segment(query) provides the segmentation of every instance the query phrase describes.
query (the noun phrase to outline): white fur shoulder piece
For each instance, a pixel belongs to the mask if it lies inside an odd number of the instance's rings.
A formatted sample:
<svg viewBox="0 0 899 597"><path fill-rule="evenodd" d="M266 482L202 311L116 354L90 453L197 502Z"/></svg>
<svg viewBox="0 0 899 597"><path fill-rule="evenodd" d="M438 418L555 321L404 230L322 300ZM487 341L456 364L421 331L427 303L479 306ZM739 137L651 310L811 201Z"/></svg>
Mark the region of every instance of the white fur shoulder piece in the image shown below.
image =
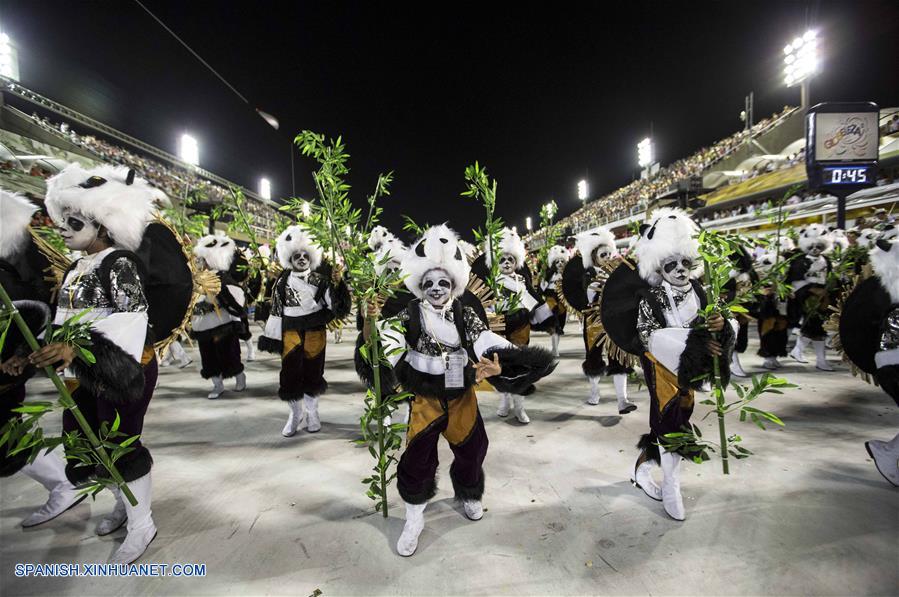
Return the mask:
<svg viewBox="0 0 899 597"><path fill-rule="evenodd" d="M20 253L25 248L29 234L28 226L34 213L39 209L22 195L0 190L0 241L0 259L8 259Z"/></svg>

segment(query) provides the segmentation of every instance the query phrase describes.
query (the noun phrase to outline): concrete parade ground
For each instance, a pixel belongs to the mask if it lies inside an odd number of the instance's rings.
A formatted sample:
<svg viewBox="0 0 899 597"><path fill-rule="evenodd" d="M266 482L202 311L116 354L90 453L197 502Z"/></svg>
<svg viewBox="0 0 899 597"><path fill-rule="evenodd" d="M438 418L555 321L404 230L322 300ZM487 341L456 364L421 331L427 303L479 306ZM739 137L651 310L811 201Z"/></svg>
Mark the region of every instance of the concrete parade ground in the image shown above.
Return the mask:
<svg viewBox="0 0 899 597"><path fill-rule="evenodd" d="M160 532L140 563L205 563L205 578L17 578L15 564L105 562L125 536L124 528L105 538L94 535L95 525L114 505L107 491L43 525L24 531L18 523L46 500L46 489L20 474L2 480L0 498L0 595L313 595L541 595L564 594L656 595L883 595L899 593L899 493L876 470L863 445L867 439L891 439L899 429L899 410L885 393L855 377L831 354L837 373L823 373L786 359L782 375L802 387L758 400L759 407L778 413L787 426L764 431L734 418L727 425L755 455L731 465L731 475L723 476L717 456L702 466L684 462L682 484L688 520L678 523L630 483L639 435L647 430L647 390L629 386L638 411L618 416L611 379L602 381L603 400L597 407L584 404L590 388L580 369L584 351L577 323L571 322L561 345L561 364L527 401L531 425L496 417L497 393L481 392L479 398L490 441L486 464L485 516L480 522L468 521L453 498L448 471L452 453L441 442L440 490L425 512L426 525L416 555L402 559L394 550L405 519L402 503L392 484L388 519L376 513L360 482L374 464L366 448L355 446L363 392L353 367L353 332L346 329L342 343L329 342L326 375L331 387L320 403L322 432L283 438L280 433L289 410L277 397L279 359L265 354L247 365L248 390L208 401L209 383L200 377L197 350L189 350L195 362L186 368L164 367L146 419L143 440L153 453L153 515ZM717 437L717 424L699 404L693 418L708 437ZM51 385L43 378L29 384L30 399L51 398ZM748 372L761 372L754 338L742 362ZM535 333L533 343L549 347L549 336ZM60 425L58 414L45 423L55 433Z"/></svg>

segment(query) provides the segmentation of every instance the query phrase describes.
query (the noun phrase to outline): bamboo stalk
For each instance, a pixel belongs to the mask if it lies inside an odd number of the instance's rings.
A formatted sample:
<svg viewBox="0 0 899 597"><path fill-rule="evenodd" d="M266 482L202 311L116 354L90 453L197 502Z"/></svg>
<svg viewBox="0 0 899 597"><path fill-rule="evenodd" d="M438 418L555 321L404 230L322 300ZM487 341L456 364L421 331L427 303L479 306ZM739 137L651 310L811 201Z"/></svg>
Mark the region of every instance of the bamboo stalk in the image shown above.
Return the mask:
<svg viewBox="0 0 899 597"><path fill-rule="evenodd" d="M104 466L132 506L136 506L138 502L113 463L102 445L71 396L64 383L52 367L46 366L44 370L60 394L60 402L62 406L71 412ZM0 282L0 299L6 308L11 311L13 319L32 351L38 351L41 347L16 308Z"/></svg>
<svg viewBox="0 0 899 597"><path fill-rule="evenodd" d="M713 356L713 385L715 393L716 410L718 422L723 474L729 474L729 457L727 447L726 432L724 416L724 391L721 386L720 367L720 360L718 356ZM705 280L707 289L711 287L711 278L708 264L706 264L705 271ZM712 333L712 337L716 340L720 339L718 333ZM717 297L708 297L713 298L717 301Z"/></svg>
<svg viewBox="0 0 899 597"><path fill-rule="evenodd" d="M384 518L388 518L387 491L386 468L382 460L385 451L384 440L384 423L382 415L383 397L380 375L380 343L376 317L369 319L370 334L368 340L369 354L373 371L374 408L377 415L377 432L379 461L378 462L378 471L380 486L382 513Z"/></svg>

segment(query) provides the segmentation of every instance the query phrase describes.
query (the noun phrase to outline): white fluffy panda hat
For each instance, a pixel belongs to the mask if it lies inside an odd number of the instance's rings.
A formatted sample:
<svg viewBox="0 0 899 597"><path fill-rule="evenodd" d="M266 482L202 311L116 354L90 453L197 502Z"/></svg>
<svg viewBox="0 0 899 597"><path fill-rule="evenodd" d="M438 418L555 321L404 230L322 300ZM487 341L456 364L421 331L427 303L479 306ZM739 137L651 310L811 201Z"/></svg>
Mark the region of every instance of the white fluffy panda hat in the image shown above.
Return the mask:
<svg viewBox="0 0 899 597"><path fill-rule="evenodd" d="M237 248L233 240L223 233L217 232L216 234L203 236L198 240L194 248L194 255L203 259L209 269L219 272L229 270L234 260Z"/></svg>
<svg viewBox="0 0 899 597"><path fill-rule="evenodd" d="M561 260L566 262L570 259L570 255L568 251L564 246L556 245L549 249L547 256L547 263L550 268L552 268L555 262Z"/></svg>
<svg viewBox="0 0 899 597"><path fill-rule="evenodd" d="M375 253L374 260L374 268L378 275L382 274L391 262L396 262L402 265L403 260L407 257L408 249L398 238L387 238L380 246Z"/></svg>
<svg viewBox="0 0 899 597"><path fill-rule="evenodd" d="M286 228L278 237L276 243L276 251L279 262L284 269L291 269L290 260L295 253L302 250L308 253L310 261L310 269L315 270L321 265L323 257L323 251L321 247L304 228L297 225L293 225Z"/></svg>
<svg viewBox="0 0 899 597"><path fill-rule="evenodd" d="M831 238L829 229L821 224L810 224L799 231L799 248L804 252L808 252L813 245L820 243L825 244L823 252L827 253L831 251L833 247L833 242Z"/></svg>
<svg viewBox="0 0 899 597"><path fill-rule="evenodd" d="M153 218L154 202L160 194L143 179L136 177L134 171L123 167L105 165L89 170L76 163L71 163L60 172L47 180L46 208L54 223L60 224L69 213L79 213L105 228L115 245L133 251L139 247L146 227Z"/></svg>
<svg viewBox="0 0 899 597"><path fill-rule="evenodd" d="M844 230L838 228L834 228L830 230L829 237L832 243L832 248L835 249L838 245L842 250L846 250L849 246L849 240Z"/></svg>
<svg viewBox="0 0 899 597"><path fill-rule="evenodd" d="M607 247L611 256L617 255L615 238L611 231L604 227L599 227L597 230L581 233L576 236L576 246L581 255L584 268L588 268L593 267L593 261L592 256L595 250L600 247Z"/></svg>
<svg viewBox="0 0 899 597"><path fill-rule="evenodd" d="M654 286L662 284L661 269L663 262L673 256L678 255L697 260L699 259L698 227L692 219L682 210L675 208L662 208L653 212L641 227L639 239L632 253L636 256L639 274L645 281ZM701 268L695 268L690 277L698 277L702 272Z"/></svg>
<svg viewBox="0 0 899 597"><path fill-rule="evenodd" d="M382 244L390 239L396 240L396 237L383 226L375 226L371 231L368 240L368 245L371 250L376 251L382 246Z"/></svg>
<svg viewBox="0 0 899 597"><path fill-rule="evenodd" d="M899 245L899 241L893 240L880 240L875 243L870 252L870 259L873 271L890 296L893 303L899 303Z"/></svg>
<svg viewBox="0 0 899 597"><path fill-rule="evenodd" d="M453 282L452 296L457 299L464 293L469 280L470 268L468 261L459 243L457 234L443 223L429 228L407 253L402 262L402 271L406 274L405 283L408 289L418 298L423 298L423 293L419 285L427 272L437 269L445 271Z"/></svg>
<svg viewBox="0 0 899 597"><path fill-rule="evenodd" d="M34 214L39 208L20 194L0 190L0 236L0 259L8 259L19 254L25 249L29 235L28 227Z"/></svg>
<svg viewBox="0 0 899 597"><path fill-rule="evenodd" d="M518 233L507 227L501 231L500 236L499 248L500 254L508 254L513 256L516 261L516 270L525 265L526 251L524 243ZM490 251L487 251L485 245L485 256L488 267L492 266L492 256Z"/></svg>

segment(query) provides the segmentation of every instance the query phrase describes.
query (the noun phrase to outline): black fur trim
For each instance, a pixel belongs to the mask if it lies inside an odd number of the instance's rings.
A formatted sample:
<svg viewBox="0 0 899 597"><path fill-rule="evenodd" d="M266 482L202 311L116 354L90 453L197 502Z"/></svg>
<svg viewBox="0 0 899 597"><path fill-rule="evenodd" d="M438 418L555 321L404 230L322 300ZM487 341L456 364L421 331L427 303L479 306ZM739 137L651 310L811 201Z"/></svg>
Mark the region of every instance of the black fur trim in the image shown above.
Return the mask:
<svg viewBox="0 0 899 597"><path fill-rule="evenodd" d="M70 483L76 487L83 484L92 478L95 472L95 468L89 465L85 466L79 466L79 462L75 460L66 460L65 474Z"/></svg>
<svg viewBox="0 0 899 597"><path fill-rule="evenodd" d="M592 348L587 352L585 360L582 363L582 370L586 377L598 377L604 375L607 370L607 366L603 358L602 352L600 348Z"/></svg>
<svg viewBox="0 0 899 597"><path fill-rule="evenodd" d="M398 488L400 495L404 502L411 504L422 504L427 502L435 496L437 491L437 481L436 476L428 482L424 491L415 494L404 491L403 485L398 484Z"/></svg>
<svg viewBox="0 0 899 597"><path fill-rule="evenodd" d="M405 391L421 396L445 399L449 400L458 398L464 395L467 389L475 385L475 370L470 366L466 366L464 370L464 388L450 389L445 388L444 376L423 373L415 369L405 360L400 360L394 370L397 379Z"/></svg>
<svg viewBox="0 0 899 597"><path fill-rule="evenodd" d="M263 335L259 337L257 345L260 351L274 354L281 355L283 351L283 341L274 339Z"/></svg>
<svg viewBox="0 0 899 597"><path fill-rule="evenodd" d="M141 364L101 333L92 329L90 350L96 359L95 363L91 365L77 358L72 362L71 368L86 391L93 395L114 403L134 402L139 400L143 397L145 382L144 371Z"/></svg>
<svg viewBox="0 0 899 597"><path fill-rule="evenodd" d="M483 356L493 361L494 355L498 355L502 370L501 374L488 379L489 383L501 392L523 395L527 395L533 392L533 384L553 371L558 364L550 352L542 348L536 347L509 347L489 350Z"/></svg>
<svg viewBox="0 0 899 597"><path fill-rule="evenodd" d="M655 437L651 434L645 434L640 437L640 438L636 447L645 453L647 461L653 461L659 465L661 464L659 446Z"/></svg>
<svg viewBox="0 0 899 597"><path fill-rule="evenodd" d="M899 365L890 365L878 368L875 374L875 379L882 389L895 400L898 407L899 405Z"/></svg>
<svg viewBox="0 0 899 597"><path fill-rule="evenodd" d="M680 356L678 372L678 383L683 388L700 389L713 371L713 357L708 353L707 344L713 337L707 329L697 327L692 329L688 336L684 350ZM719 337L719 341L723 349L723 353L719 359L719 371L722 384L728 386L730 379L730 362L735 340L735 335L730 323L726 321L724 328Z"/></svg>
<svg viewBox="0 0 899 597"><path fill-rule="evenodd" d="M368 388L374 388L374 380L373 369L370 365L362 356L360 349L364 343L364 335L360 333L357 337L354 353L354 362L356 371L360 379ZM392 391L398 386L393 369L382 365L379 372L382 391Z"/></svg>
<svg viewBox="0 0 899 597"><path fill-rule="evenodd" d="M0 478L5 477L9 477L16 473L24 467L27 462L30 452L27 450L23 451L11 456L6 455L4 449L4 453L0 455Z"/></svg>
<svg viewBox="0 0 899 597"><path fill-rule="evenodd" d="M238 321L236 322L229 322L211 329L197 332L198 331L191 331L190 337L198 342L203 341L211 340L217 337L229 334L234 334L240 336L244 331L242 323Z"/></svg>
<svg viewBox="0 0 899 597"><path fill-rule="evenodd" d="M125 482L132 482L146 475L151 471L153 463L152 457L148 449L145 446L141 445L134 450L124 455L115 462L115 466ZM97 477L108 478L109 474L103 465L97 465L95 470Z"/></svg>
<svg viewBox="0 0 899 597"><path fill-rule="evenodd" d="M450 471L450 475L456 499L465 500L480 500L483 496L485 485L485 474L482 467L480 471L480 477L478 482L473 486L464 486L457 482L457 481L452 473L452 468Z"/></svg>
<svg viewBox="0 0 899 597"><path fill-rule="evenodd" d="M332 288L332 302L331 309L336 319L344 319L350 314L352 306L352 301L348 286L345 280L342 280Z"/></svg>
<svg viewBox="0 0 899 597"><path fill-rule="evenodd" d="M279 389L279 398L283 401L287 402L292 401L296 401L302 399L304 395L308 395L314 397L322 395L327 391L328 385L326 380L323 378L315 384L309 384L304 387L302 391L288 392Z"/></svg>

